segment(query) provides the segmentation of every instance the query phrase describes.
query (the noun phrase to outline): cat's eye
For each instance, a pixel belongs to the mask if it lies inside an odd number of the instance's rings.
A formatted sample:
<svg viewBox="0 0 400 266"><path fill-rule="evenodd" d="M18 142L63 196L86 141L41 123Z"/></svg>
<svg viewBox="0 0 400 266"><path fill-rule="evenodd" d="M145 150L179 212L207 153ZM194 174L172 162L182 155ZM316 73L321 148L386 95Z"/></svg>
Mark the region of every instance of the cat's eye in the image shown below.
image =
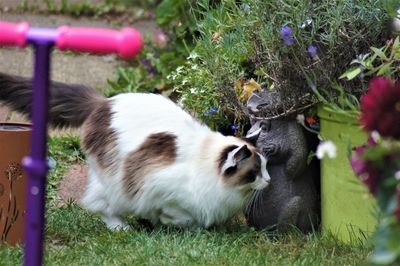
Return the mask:
<svg viewBox="0 0 400 266"><path fill-rule="evenodd" d="M234 174L237 170L237 166L235 165L236 166L232 166L228 168L225 170L225 174L226 176L230 176Z"/></svg>
<svg viewBox="0 0 400 266"><path fill-rule="evenodd" d="M251 183L255 181L257 176L257 173L253 172L255 171L251 171L245 175L244 179L247 183Z"/></svg>
<svg viewBox="0 0 400 266"><path fill-rule="evenodd" d="M256 179L256 175L252 174L250 174L246 176L245 179L248 183L251 183L255 181Z"/></svg>

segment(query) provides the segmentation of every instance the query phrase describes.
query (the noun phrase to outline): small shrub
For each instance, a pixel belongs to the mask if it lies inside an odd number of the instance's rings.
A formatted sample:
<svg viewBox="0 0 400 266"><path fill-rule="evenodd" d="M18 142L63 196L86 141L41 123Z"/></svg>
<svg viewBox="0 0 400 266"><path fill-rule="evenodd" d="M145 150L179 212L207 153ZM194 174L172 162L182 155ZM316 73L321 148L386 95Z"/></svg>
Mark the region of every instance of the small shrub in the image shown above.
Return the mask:
<svg viewBox="0 0 400 266"><path fill-rule="evenodd" d="M338 83L337 79L347 68L352 59L368 50L373 44L382 43L388 34L385 30L388 16L380 1L374 0L352 1L306 1L302 0L278 1L247 0L238 2L231 0L211 4L207 1L197 1L192 7L197 23L196 46L192 54L197 58L190 57L187 62L170 76L170 80L182 97L182 102L187 109L198 114L207 124L228 126L234 122L243 125L247 123L247 111L245 107L246 98L239 100L245 86L236 86L252 79L268 90L278 91L283 99L283 110L265 110L265 116L274 115L290 108L297 108L317 101L322 97L332 101L340 94L349 94L358 98L366 88L366 83L363 79ZM217 108L211 120L207 115L210 108ZM283 27L291 28L291 36L286 36Z"/></svg>
<svg viewBox="0 0 400 266"><path fill-rule="evenodd" d="M153 1L153 3L160 2L156 9L156 20L160 28L155 31L151 36L146 36L144 48L140 55L134 60L130 62L128 67L121 67L116 72L116 80L110 80L109 83L111 87L105 91L108 96L112 96L119 93L130 92L151 92L162 93L169 96L172 88L171 83L165 78L179 66L183 64L193 47L194 21L189 12L190 7L187 1L163 0L165 1Z"/></svg>

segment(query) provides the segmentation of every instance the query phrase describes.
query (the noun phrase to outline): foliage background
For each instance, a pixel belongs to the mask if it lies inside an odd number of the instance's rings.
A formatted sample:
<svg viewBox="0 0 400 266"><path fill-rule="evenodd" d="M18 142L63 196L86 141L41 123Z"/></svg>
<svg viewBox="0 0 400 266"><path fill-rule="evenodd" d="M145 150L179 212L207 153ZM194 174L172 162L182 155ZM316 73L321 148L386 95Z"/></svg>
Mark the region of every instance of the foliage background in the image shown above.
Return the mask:
<svg viewBox="0 0 400 266"><path fill-rule="evenodd" d="M382 1L376 0L317 1L289 0L268 1L258 0L191 1L163 0L156 10L157 21L169 39L165 48L149 47L134 65L142 68L141 73L137 73L128 79L140 83L140 91L155 91L161 86L163 91L174 91L176 99L189 111L196 115L214 129L229 129L233 123L243 130L248 121L248 112L245 106L247 97L242 97L245 82L253 79L265 89L276 91L280 94L283 104L276 108L264 109L265 116L274 115L281 113L293 106L300 107L324 99L335 102L337 97L344 94L351 95L356 99L365 91L368 80L362 77L348 81L339 81L338 77L348 68L351 61L361 54L368 52L370 46L383 42L390 35L387 12ZM282 26L290 26L297 43L291 46L284 46L280 36ZM145 78L148 70L138 63L144 59L148 60L152 68L150 79ZM114 94L127 83L120 77L119 82L113 84ZM310 56L306 49L311 45L317 47L317 57Z"/></svg>

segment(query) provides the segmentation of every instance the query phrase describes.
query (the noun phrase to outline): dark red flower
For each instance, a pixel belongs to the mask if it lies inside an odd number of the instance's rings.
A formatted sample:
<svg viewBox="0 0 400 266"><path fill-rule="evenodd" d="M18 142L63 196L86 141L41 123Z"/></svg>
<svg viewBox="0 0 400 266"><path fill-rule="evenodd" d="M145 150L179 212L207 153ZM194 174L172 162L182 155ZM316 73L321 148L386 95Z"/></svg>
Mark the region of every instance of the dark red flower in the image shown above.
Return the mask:
<svg viewBox="0 0 400 266"><path fill-rule="evenodd" d="M368 92L361 99L361 116L360 121L366 131L378 131L381 136L386 137L392 137L396 139L400 139L400 82L394 82L387 78L379 77L371 81Z"/></svg>
<svg viewBox="0 0 400 266"><path fill-rule="evenodd" d="M366 167L366 171L360 175L362 181L368 188L370 193L374 195L375 196L378 190L378 188L380 180L379 172L369 163L367 163Z"/></svg>

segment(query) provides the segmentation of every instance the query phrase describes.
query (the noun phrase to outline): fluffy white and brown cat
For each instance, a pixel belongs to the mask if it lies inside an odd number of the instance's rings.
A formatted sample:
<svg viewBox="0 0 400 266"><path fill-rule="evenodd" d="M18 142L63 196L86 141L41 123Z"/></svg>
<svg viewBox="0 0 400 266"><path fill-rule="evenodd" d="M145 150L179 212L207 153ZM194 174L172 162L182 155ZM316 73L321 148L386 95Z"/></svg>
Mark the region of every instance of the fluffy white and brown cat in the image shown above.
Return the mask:
<svg viewBox="0 0 400 266"><path fill-rule="evenodd" d="M270 178L267 172L266 160L248 140L216 133L197 121L170 100L159 95L139 93L128 93L109 98L88 87L52 82L51 87L50 112L50 124L56 127L81 127L81 135L82 147L86 154L89 168L89 180L82 202L88 210L100 213L104 222L110 229L127 228L120 215L129 214L149 220L154 224L161 224L192 228L207 227L224 223L231 217L241 211L254 190L261 190L269 184ZM0 73L0 100L16 110L26 113L30 111L32 89L31 80Z"/></svg>

